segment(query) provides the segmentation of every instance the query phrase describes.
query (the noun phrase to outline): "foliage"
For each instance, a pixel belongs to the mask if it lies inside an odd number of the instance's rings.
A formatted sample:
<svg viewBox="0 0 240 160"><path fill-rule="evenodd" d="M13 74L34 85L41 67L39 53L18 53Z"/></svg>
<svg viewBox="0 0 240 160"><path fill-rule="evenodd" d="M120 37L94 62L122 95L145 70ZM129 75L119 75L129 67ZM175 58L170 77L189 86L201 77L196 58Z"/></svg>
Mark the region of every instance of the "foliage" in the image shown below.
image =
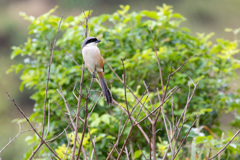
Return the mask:
<svg viewBox="0 0 240 160"><path fill-rule="evenodd" d="M130 7L127 5L112 14L104 14L90 19L91 31L90 36L94 36L100 39L104 43L99 43L99 47L103 56L109 63L120 77L123 73L123 69L120 58L124 58L127 84L138 97L146 90L142 82L145 80L149 86L154 102L157 102L157 93L156 89L161 86L159 76L158 66L150 33L149 26L153 31L153 36L162 68L165 82L171 69L170 62L172 62L173 70L180 66L187 59L193 55L199 55L192 58L179 72L175 74L169 85L172 88L177 85L182 85L181 89L174 96L174 115L178 116L182 113L188 94L188 76L192 78L194 82L201 80L194 97L191 102L188 111L187 117L191 115L203 114L199 120L198 127L204 125L213 129L218 136L221 136L218 119L224 112L234 110L239 108L239 94L234 94L228 95L229 88L228 85L231 79L236 76L234 70L240 67L239 61L232 56L239 52L237 41L233 41L221 39L217 39L215 44L209 40L214 34L198 34L195 36L191 35L189 28L181 28L180 23L186 19L178 13L174 13L170 6L157 7L157 11L151 11L145 10L138 12L128 13ZM50 129L47 137L48 139L59 134L68 124L62 115L62 113L53 102L57 102L65 112L64 102L57 90L61 85L65 97L70 106L76 111L77 100L72 93L75 83L78 88L81 75L81 71L66 53L63 49L63 47L69 52L79 64L82 64L81 47L85 28L80 21L84 21L84 14L75 17L69 16L63 20L60 30L60 36L58 37L52 63L48 93L47 97L51 107ZM50 14L52 14L56 8L37 18L21 13L22 16L31 23L29 27L29 39L22 45L12 47L13 51L10 58L14 58L19 55L26 57L23 63L12 66L8 71L22 72L20 90L23 90L24 86L29 89L32 88L36 91L31 97L35 101L34 112L29 119L42 124L45 91L47 76L48 63L50 58L51 48L51 43L55 37L59 22L61 18ZM118 133L119 119L114 117L121 117L121 110L114 106L108 106L102 97L90 118L90 129L95 131L93 135L100 136L96 143L96 147L100 159L106 156L109 151L106 147L116 139ZM105 64L105 77L111 89L114 98L123 106L125 106L123 85ZM159 155L162 155L168 144L167 139L166 132L162 129L158 134L159 139L158 144ZM57 151L60 156L66 147L67 141L66 137L62 136L50 145ZM144 140L138 130L134 130L131 138L133 142L137 139L144 152L148 151ZM198 143L207 141L208 143L214 139L206 137L201 139L196 137L186 139ZM84 76L84 91L88 87L91 76L88 71ZM163 106L165 114L170 117L171 109L169 102ZM141 153L135 144L133 144L135 158L140 157ZM130 107L134 105L134 99L128 92L128 99ZM143 102L146 100L146 107L151 107L148 98L144 95ZM89 141L84 143L88 148L91 154L91 145ZM101 90L97 83L93 83L93 89ZM34 140L39 141L36 137L30 137L28 141ZM163 128L163 124L158 122L158 128ZM127 135L129 128L127 127L124 133L125 137ZM182 156L190 155L192 152L188 152ZM29 158L30 154L26 154L25 159ZM94 102L94 95L90 99ZM144 116L140 114L139 119ZM119 144L123 144L123 139ZM143 124L144 130L147 130ZM82 105L85 101L83 98ZM122 119L126 119L125 115ZM228 150L232 150L229 146Z"/></svg>

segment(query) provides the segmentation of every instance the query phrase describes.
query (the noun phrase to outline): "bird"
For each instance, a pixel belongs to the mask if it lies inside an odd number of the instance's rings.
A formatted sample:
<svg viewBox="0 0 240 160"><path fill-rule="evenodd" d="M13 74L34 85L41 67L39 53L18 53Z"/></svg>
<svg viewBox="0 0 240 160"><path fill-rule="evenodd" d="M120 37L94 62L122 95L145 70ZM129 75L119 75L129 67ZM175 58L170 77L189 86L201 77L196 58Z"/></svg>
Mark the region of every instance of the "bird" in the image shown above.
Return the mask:
<svg viewBox="0 0 240 160"><path fill-rule="evenodd" d="M98 43L101 42L100 40L94 37L88 37L83 40L81 49L82 51L83 61L84 59L85 64L92 75L93 78L97 78L95 76L95 72L96 72L100 81L101 87L103 91L103 94L109 106L113 104L113 100L112 95L107 85L106 81L104 77L104 68L103 59L99 49L97 46Z"/></svg>

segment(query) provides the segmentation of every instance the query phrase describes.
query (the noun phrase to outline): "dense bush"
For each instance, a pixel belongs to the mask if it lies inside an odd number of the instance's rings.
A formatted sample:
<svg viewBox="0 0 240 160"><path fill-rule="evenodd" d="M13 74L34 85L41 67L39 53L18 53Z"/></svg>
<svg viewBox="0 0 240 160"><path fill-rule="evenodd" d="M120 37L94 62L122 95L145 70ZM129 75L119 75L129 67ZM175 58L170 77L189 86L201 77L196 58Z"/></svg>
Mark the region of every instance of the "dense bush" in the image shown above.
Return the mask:
<svg viewBox="0 0 240 160"><path fill-rule="evenodd" d="M121 6L121 9L112 14L104 14L90 19L91 31L90 35L98 38L103 42L98 45L103 56L109 63L121 78L123 70L120 58L124 58L127 84L139 97L145 90L143 79L148 83L153 96L156 97L156 89L161 87L157 62L149 29L151 26L163 73L165 83L170 69L170 62L172 62L173 70L180 66L187 59L193 55L199 55L193 57L179 72L174 75L170 82L170 89L177 85L182 85L181 89L174 95L174 115L179 116L182 111L186 101L188 92L188 76L192 78L194 82L201 80L196 91L195 95L190 104L187 116L193 115L189 122L198 114L203 114L200 118L196 127L197 128L203 125L208 126L217 136L221 137L218 119L224 112L234 110L239 108L239 94L229 94L229 89L228 85L231 79L236 76L234 70L240 67L239 61L232 56L239 52L237 40L231 41L230 40L218 39L214 43L209 40L214 33L192 35L189 29L180 27L180 23L186 19L180 15L173 12L170 6L164 5L161 7L157 7L157 11L151 11L145 10L138 12L128 13L130 6ZM63 49L63 47L69 52L79 64L82 64L81 44L85 30L85 28L81 23L84 19L84 14L75 17L71 16L63 19L54 54L49 83L48 98L51 108L50 130L48 136L50 138L62 132L67 125L67 123L58 107L53 102L57 102L65 112L64 102L56 89L61 86L65 97L70 106L76 111L77 99L71 94L75 84L79 85L81 75L81 71L66 53ZM11 57L14 58L19 55L26 57L23 63L11 67L8 72L14 71L22 73L21 77L22 83L19 89L28 88L33 88L35 92L31 97L35 101L34 112L29 119L35 122L42 123L44 103L45 90L47 79L47 70L51 52L50 47L56 33L61 18L50 14L56 10L54 9L49 12L37 18L21 14L25 19L31 22L29 28L29 37L27 41L24 45L16 46L12 47L13 51ZM106 156L109 151L107 147L110 143L115 142L118 133L119 119L115 118L121 116L121 110L115 106L108 106L102 97L90 119L90 126L93 133L92 134L97 136L96 148L100 159ZM105 77L111 89L113 96L121 105L125 106L123 85L115 76L109 68L105 64ZM192 133L188 141L193 144L197 145L202 143L206 144L206 148L210 147L214 150L222 147L208 132L203 131L203 133ZM165 130L158 131L158 154L162 155L167 145L167 139ZM66 149L67 139L63 135L50 145L56 150L59 155ZM146 143L137 129L133 132L132 143L137 139L139 144ZM235 146L229 147L222 157L232 153L237 154L239 145L235 144ZM88 70L84 76L84 89L89 86L91 76ZM40 141L36 136L26 138L28 142L36 147L38 141ZM164 111L166 115L171 116L171 108L167 102L164 107ZM91 150L90 142L86 136L84 143L85 147ZM140 157L138 147L133 143L136 158ZM129 93L128 98L130 106L134 106L134 100ZM97 83L93 83L93 89L101 90ZM203 155L207 155L207 150L202 150L202 144L198 151L201 150ZM189 151L183 155L185 157L194 154ZM158 122L158 128L163 128L163 123ZM30 156L31 151L25 155L25 160ZM150 108L150 104L147 99L146 106ZM240 124L234 123L237 128ZM125 134L129 130L127 127ZM147 147L142 149L147 151ZM201 136L204 132L205 136ZM197 149L196 154L199 154Z"/></svg>

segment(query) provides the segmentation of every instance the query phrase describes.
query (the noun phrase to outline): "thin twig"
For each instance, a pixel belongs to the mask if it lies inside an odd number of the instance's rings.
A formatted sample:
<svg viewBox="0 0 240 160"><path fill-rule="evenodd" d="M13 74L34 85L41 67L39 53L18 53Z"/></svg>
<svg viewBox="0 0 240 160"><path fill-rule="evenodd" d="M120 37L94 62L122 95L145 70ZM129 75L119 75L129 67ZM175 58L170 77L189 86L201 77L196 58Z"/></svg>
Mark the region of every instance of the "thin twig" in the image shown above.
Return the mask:
<svg viewBox="0 0 240 160"><path fill-rule="evenodd" d="M82 137L80 143L78 152L77 157L78 160L81 150L80 147L81 149L84 138L85 131L87 127L88 122L87 124L88 118L88 101L91 88L93 80L93 78L92 76L90 86L87 94L86 101L85 117L85 121L82 133Z"/></svg>
<svg viewBox="0 0 240 160"><path fill-rule="evenodd" d="M43 144L41 141L35 150L34 150L29 158L29 160L30 160L34 157L37 152L41 147Z"/></svg>
<svg viewBox="0 0 240 160"><path fill-rule="evenodd" d="M75 152L76 147L76 143L78 135L78 131L79 119L80 110L81 98L83 83L84 71L84 69L82 71L82 73L80 83L80 93L78 99L77 110L76 121L75 134L73 148L71 159L73 160ZM83 62L82 67L82 68L84 68L84 65L85 65ZM88 120L86 119L85 119L86 121Z"/></svg>
<svg viewBox="0 0 240 160"><path fill-rule="evenodd" d="M43 121L42 135L42 139L44 137L45 123L45 119L46 105L47 97L48 87L50 72L51 65L52 63L53 55L55 48L57 37L60 27L62 20L63 17L61 17L61 19L59 23L58 28L54 42L52 49L51 58L50 58L48 70L47 81L45 93L44 106Z"/></svg>
<svg viewBox="0 0 240 160"><path fill-rule="evenodd" d="M27 118L25 114L21 109L20 106L19 108L17 104L16 104L14 99L11 99L10 94L9 96L8 92L6 92L9 98L14 104L16 108L17 108L27 121L33 130L41 140L41 142L45 144L54 155L60 160L60 158L51 148L40 135L35 129L32 125L28 118Z"/></svg>
<svg viewBox="0 0 240 160"><path fill-rule="evenodd" d="M33 129L29 129L24 131L21 131L21 125L19 124L18 123L19 127L19 133L12 139L0 150L0 155L1 153L1 152L13 142L20 134L30 131L34 130Z"/></svg>
<svg viewBox="0 0 240 160"><path fill-rule="evenodd" d="M129 117L131 116L129 110L127 99L126 86L126 76L124 64L123 59L121 59L123 67L123 80L124 84L123 82L124 88L125 101L128 114L131 124L132 126L133 124L132 119Z"/></svg>
<svg viewBox="0 0 240 160"><path fill-rule="evenodd" d="M175 159L175 158L179 152L182 147L182 146L186 139L188 135L193 127L197 120L201 115L198 115L197 117L192 124L184 138L181 143L178 149L179 150L177 150L175 155L171 155L174 157L171 159ZM183 124L182 123L182 125L183 125ZM174 147L174 149L175 149L175 148Z"/></svg>
<svg viewBox="0 0 240 160"><path fill-rule="evenodd" d="M67 148L64 155L63 160L64 160L66 155L67 155L67 151L68 151L71 139L72 136L72 134L68 140L67 131L66 133L65 131L68 142Z"/></svg>
<svg viewBox="0 0 240 160"><path fill-rule="evenodd" d="M217 156L230 144L233 140L240 132L240 130L238 130L228 143L220 150L213 156L210 158L208 159L211 160Z"/></svg>
<svg viewBox="0 0 240 160"><path fill-rule="evenodd" d="M91 156L91 160L93 159L93 155L95 151L95 156L96 160L97 160L97 157L95 147L96 135L94 136L93 145L93 150Z"/></svg>
<svg viewBox="0 0 240 160"><path fill-rule="evenodd" d="M143 156L145 159L146 160L147 160L147 159L143 152L138 143L136 143Z"/></svg>
<svg viewBox="0 0 240 160"><path fill-rule="evenodd" d="M73 58L67 51L64 47L63 48L65 51L69 56L75 63L82 71L83 69Z"/></svg>

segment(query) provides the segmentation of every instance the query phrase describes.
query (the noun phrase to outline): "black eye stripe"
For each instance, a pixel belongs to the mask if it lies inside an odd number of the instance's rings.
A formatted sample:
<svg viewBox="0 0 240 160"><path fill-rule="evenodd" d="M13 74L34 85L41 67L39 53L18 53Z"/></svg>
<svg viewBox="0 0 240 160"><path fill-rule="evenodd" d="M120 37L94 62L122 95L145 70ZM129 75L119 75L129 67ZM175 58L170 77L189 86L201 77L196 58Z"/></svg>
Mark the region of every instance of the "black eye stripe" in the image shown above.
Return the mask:
<svg viewBox="0 0 240 160"><path fill-rule="evenodd" d="M95 38L91 39L90 39L85 43L88 44L92 42L96 42L98 40Z"/></svg>

